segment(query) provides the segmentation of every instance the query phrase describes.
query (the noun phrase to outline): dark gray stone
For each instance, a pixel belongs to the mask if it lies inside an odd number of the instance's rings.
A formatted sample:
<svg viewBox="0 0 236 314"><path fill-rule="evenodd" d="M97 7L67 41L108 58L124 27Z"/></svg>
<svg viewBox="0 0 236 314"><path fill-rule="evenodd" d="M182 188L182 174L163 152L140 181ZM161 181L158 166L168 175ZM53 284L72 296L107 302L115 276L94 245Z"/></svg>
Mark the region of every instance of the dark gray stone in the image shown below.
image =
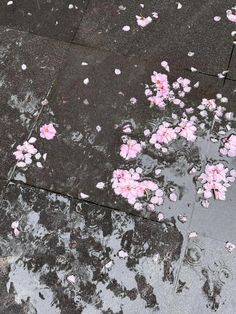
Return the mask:
<svg viewBox="0 0 236 314"><path fill-rule="evenodd" d="M16 146L26 140L41 108L41 102L47 95L55 79L62 64L67 48L66 44L25 33L0 27L0 71L1 75L0 88L1 92L0 119L0 134L1 138L0 157L0 177L6 178L10 168L14 163L14 159L12 154ZM23 63L27 66L26 70L22 70Z"/></svg>
<svg viewBox="0 0 236 314"><path fill-rule="evenodd" d="M162 224L154 222L83 202L78 202L60 195L25 186L10 184L1 198L1 207L0 226L1 240L0 244L1 254L9 263L7 287L11 286L14 296L12 303L16 302L16 306L20 307L24 305L31 309L32 313L89 313L154 313L159 309L165 313L171 310L171 303L166 303L166 295L172 296L176 276L179 265L180 254L183 240L183 236L175 226L174 221L167 220ZM15 220L19 221L20 236L16 239L11 229L11 223ZM69 275L75 276L75 284L71 283L67 280ZM120 249L127 253L128 257L124 258L119 256ZM4 314L7 309L5 303L1 303L1 310Z"/></svg>
<svg viewBox="0 0 236 314"><path fill-rule="evenodd" d="M185 253L183 264L180 271L176 288L176 292L174 305L175 313L192 314L204 313L204 314L216 312L217 313L224 314L229 313L234 314L236 305L234 296L236 291L235 280L235 262L236 264L235 254L232 254L226 251L224 242L213 240L209 238L199 237L195 239L189 239Z"/></svg>
<svg viewBox="0 0 236 314"><path fill-rule="evenodd" d="M170 154L166 155L158 154L152 149L148 148L136 160L125 162L119 155L119 149L121 144L122 126L129 121L134 129L133 138L144 138L143 131L145 127L154 128L162 121L169 118L174 111L180 117L183 112L176 107L170 106L163 111L154 108L150 108L144 94L145 83L149 83L152 70L163 70L153 62L141 62L136 58L127 58L107 52L87 48L71 47L65 66L58 81L49 98L49 104L41 118L40 125L53 121L56 126L58 134L53 141L39 140L37 144L39 149L42 153L47 152L48 156L43 169L39 169L33 165L24 173L27 183L75 196L80 198L80 192L90 195L88 200L102 205L133 212L140 215L128 203L117 197L111 187L112 172L119 167L126 168L141 166L144 170L147 177L154 178L154 170L157 166L163 170L164 179L170 183L177 184L181 198L179 204L166 200L165 206L160 206L159 210L164 211L168 217L185 213L190 217L195 199L195 186L191 178L187 173L192 164L199 161L199 154L204 148L202 142L191 145L187 145L180 141L173 144ZM210 76L206 76L185 71L170 70L170 81L174 81L180 76L189 77L193 83L200 81L200 86L189 95L188 105L197 106L203 97L212 98L220 91L223 81ZM156 219L156 215L144 210L140 214ZM106 187L102 191L96 188L97 182L104 182ZM123 72L118 77L114 72L115 68L119 68ZM133 105L129 102L131 97L137 98L137 104ZM83 84L85 77L90 79L88 86ZM96 130L97 125L101 126L101 133ZM81 66L82 62L87 62L88 66ZM38 137L38 130L34 136Z"/></svg>
<svg viewBox="0 0 236 314"><path fill-rule="evenodd" d="M181 69L185 68L196 67L201 71L213 74L219 73L227 69L231 51L232 43L231 31L234 31L234 23L230 22L226 17L226 10L231 8L235 3L232 1L223 2L219 0L192 1L182 2L182 8L178 10L176 1L154 1L147 0L141 2L145 5L143 9L140 6L140 2L127 0L123 1L109 0L102 1L98 0L92 0L89 4L88 9L77 33L74 42L79 44L107 49L126 55L134 55L154 60L159 64L163 59L170 63L178 65ZM159 18L143 29L137 26L135 15L151 16L152 12L158 12ZM126 25L130 26L130 31L125 32L121 29ZM216 15L222 18L218 23L213 20ZM196 54L191 58L187 55L190 50ZM122 11L122 7L127 8Z"/></svg>
<svg viewBox="0 0 236 314"><path fill-rule="evenodd" d="M87 5L88 0L76 0L72 1L68 0L64 1L56 0L34 0L30 1L26 0L14 0L12 5L7 5L8 1L6 0L0 2L0 24L9 27L43 36L65 41L70 42L74 36L82 18ZM70 3L74 8L69 8Z"/></svg>
<svg viewBox="0 0 236 314"><path fill-rule="evenodd" d="M235 222L232 218L235 214L235 198L236 186L235 182L228 188L225 201L211 200L209 208L204 208L197 202L195 203L195 207L191 224L191 228L206 236L223 241L233 241L236 237ZM222 162L230 169L236 169L236 163L235 158L223 157L219 155L218 149L223 138L235 133L236 124L234 120L231 130L227 131L225 135L217 136L214 127L209 137L216 137L220 141L217 143L213 143L209 141L207 149L204 153L207 161L211 162L214 161ZM236 109L235 105L236 97L234 90L236 86L236 82L226 81L223 91L223 96L227 96L229 101L225 105L228 111L232 111L236 117Z"/></svg>

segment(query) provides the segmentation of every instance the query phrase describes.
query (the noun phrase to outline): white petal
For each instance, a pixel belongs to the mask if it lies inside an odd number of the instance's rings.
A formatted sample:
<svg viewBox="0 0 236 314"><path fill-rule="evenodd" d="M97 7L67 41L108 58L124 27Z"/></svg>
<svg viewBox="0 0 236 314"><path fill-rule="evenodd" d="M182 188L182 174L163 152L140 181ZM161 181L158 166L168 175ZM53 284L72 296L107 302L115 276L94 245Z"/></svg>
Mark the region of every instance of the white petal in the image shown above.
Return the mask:
<svg viewBox="0 0 236 314"><path fill-rule="evenodd" d="M120 258L127 258L128 257L128 253L126 251L122 250L120 250L118 254Z"/></svg>
<svg viewBox="0 0 236 314"><path fill-rule="evenodd" d="M99 189L103 189L105 185L104 182L100 182L98 183L97 183L96 187Z"/></svg>
<svg viewBox="0 0 236 314"><path fill-rule="evenodd" d="M36 142L37 139L35 137L31 137L28 142L31 144Z"/></svg>
<svg viewBox="0 0 236 314"><path fill-rule="evenodd" d="M76 279L74 275L69 275L67 278L68 281L73 284L75 283Z"/></svg>

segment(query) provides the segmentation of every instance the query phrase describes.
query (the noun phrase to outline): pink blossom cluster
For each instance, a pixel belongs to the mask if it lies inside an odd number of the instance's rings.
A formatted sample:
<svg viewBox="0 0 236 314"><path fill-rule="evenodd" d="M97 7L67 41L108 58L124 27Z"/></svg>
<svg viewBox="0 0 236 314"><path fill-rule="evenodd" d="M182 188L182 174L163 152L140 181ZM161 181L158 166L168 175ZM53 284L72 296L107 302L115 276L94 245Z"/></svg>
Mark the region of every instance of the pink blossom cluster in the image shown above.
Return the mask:
<svg viewBox="0 0 236 314"><path fill-rule="evenodd" d="M161 144L168 144L173 140L177 139L177 135L179 135L185 138L186 140L191 141L195 141L196 139L196 135L195 133L197 129L195 125L193 120L189 120L186 118L182 118L180 123L176 126L178 127L173 128L170 123L166 122L163 122L159 127L155 133L153 133L149 141L149 143L155 145L156 148L159 149L161 148Z"/></svg>
<svg viewBox="0 0 236 314"><path fill-rule="evenodd" d="M149 142L154 145L158 149L162 146L159 144L167 144L171 141L176 139L177 137L175 129L171 127L171 124L167 122L163 122L159 127L155 133L153 134L152 135Z"/></svg>
<svg viewBox="0 0 236 314"><path fill-rule="evenodd" d="M185 96L185 94L191 92L190 80L185 78L179 77L176 82L172 84L173 89L170 88L170 85L166 74L158 73L154 71L151 77L151 81L155 84L150 87L146 84L145 94L150 102L154 104L160 108L164 108L166 106L167 102L172 103L181 107L184 107L184 102L180 99ZM169 72L169 66L165 68ZM163 63L168 66L167 62Z"/></svg>
<svg viewBox="0 0 236 314"><path fill-rule="evenodd" d="M140 173L133 169L127 170L122 169L118 169L113 172L112 187L116 195L120 195L127 200L130 204L135 205L134 207L138 209L142 209L142 205L139 201L139 198L147 197L151 196L150 200L151 204L160 205L163 203L163 191L159 188L157 184L150 180L145 180L141 181Z"/></svg>
<svg viewBox="0 0 236 314"><path fill-rule="evenodd" d="M17 164L15 164L19 167L25 167L26 165L30 165L32 162L32 157L37 153L37 149L35 148L33 144L31 144L27 141L26 141L22 144L24 145L19 145L17 146L17 150L12 154L14 154L17 161Z"/></svg>
<svg viewBox="0 0 236 314"><path fill-rule="evenodd" d="M228 137L223 139L224 147L220 148L220 153L225 156L232 157L236 157L236 135L233 134Z"/></svg>
<svg viewBox="0 0 236 314"><path fill-rule="evenodd" d="M199 179L203 185L203 195L205 199L209 199L209 198L213 197L220 200L225 200L225 194L230 184L229 182L234 182L236 177L236 170L231 170L229 175L227 178L228 169L221 163L214 165L207 164L204 173L202 173L199 177Z"/></svg>
<svg viewBox="0 0 236 314"><path fill-rule="evenodd" d="M128 139L126 143L122 144L120 148L120 156L127 160L134 158L141 152L142 148L141 144L136 141L137 140Z"/></svg>
<svg viewBox="0 0 236 314"><path fill-rule="evenodd" d="M186 118L182 118L181 121L175 129L175 130L179 135L183 137L189 141L195 141L197 136L196 136L195 132L197 131L196 125L195 127L194 122L193 120L189 120Z"/></svg>

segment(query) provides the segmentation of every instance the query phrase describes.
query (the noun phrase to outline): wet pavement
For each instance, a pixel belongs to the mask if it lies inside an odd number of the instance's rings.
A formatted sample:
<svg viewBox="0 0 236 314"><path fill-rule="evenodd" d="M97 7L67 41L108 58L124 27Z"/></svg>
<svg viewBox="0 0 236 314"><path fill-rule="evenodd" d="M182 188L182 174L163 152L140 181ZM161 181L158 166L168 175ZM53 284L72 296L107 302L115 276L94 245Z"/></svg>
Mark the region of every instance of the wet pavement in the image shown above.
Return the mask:
<svg viewBox="0 0 236 314"><path fill-rule="evenodd" d="M0 5L0 88L1 92L0 141L0 258L1 298L0 313L88 313L141 313L186 314L211 313L234 314L236 309L235 292L236 249L235 196L236 142L229 142L235 135L236 93L235 74L236 51L234 47L235 23L231 21L235 15L229 11L235 3L231 1L144 1L135 3L130 1L42 1L4 1ZM138 26L136 15L153 18L145 28ZM27 156L17 159L24 141L28 141ZM162 140L155 140L161 125L171 133L162 135ZM158 95L151 106L148 98L154 87ZM53 124L52 131L47 128L42 131L42 125ZM150 81L154 70L167 76L158 75ZM188 120L188 128L180 125Z"/></svg>

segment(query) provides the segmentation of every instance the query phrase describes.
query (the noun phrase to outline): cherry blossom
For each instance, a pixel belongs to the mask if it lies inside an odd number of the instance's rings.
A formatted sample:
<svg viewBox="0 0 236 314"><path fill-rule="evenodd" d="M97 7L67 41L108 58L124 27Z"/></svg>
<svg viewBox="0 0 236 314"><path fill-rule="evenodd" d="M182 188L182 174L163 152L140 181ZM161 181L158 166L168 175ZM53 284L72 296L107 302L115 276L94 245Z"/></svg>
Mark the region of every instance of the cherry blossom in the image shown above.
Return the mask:
<svg viewBox="0 0 236 314"><path fill-rule="evenodd" d="M235 7L233 8L230 10L230 9L226 11L227 18L232 22L236 23L236 9Z"/></svg>
<svg viewBox="0 0 236 314"><path fill-rule="evenodd" d="M137 24L142 27L146 27L148 25L152 22L152 18L149 16L145 18L145 17L140 16L136 15Z"/></svg>
<svg viewBox="0 0 236 314"><path fill-rule="evenodd" d="M52 123L48 123L50 124L45 124L41 127L40 128L40 137L42 138L46 138L44 139L50 140L54 138L56 134L56 130L53 125Z"/></svg>
<svg viewBox="0 0 236 314"><path fill-rule="evenodd" d="M127 142L127 143L121 145L120 150L120 154L124 159L128 160L132 158L134 158L141 152L142 148L141 144L139 143L135 140L129 139Z"/></svg>
<svg viewBox="0 0 236 314"><path fill-rule="evenodd" d="M203 197L206 199L213 197L217 200L225 200L226 198L226 192L228 187L230 187L230 182L234 182L236 177L232 176L235 174L234 169L230 171L230 175L228 176L227 177L228 169L222 163L217 163L219 164L213 165L207 164L204 172L199 177L199 179L203 185ZM210 203L202 203L203 207L208 207Z"/></svg>
<svg viewBox="0 0 236 314"><path fill-rule="evenodd" d="M170 123L166 122L163 122L159 127L156 133L152 134L150 141L149 140L150 144L156 144L157 142L161 144L167 144L171 141L176 139L176 134L175 130L171 127L170 128Z"/></svg>
<svg viewBox="0 0 236 314"><path fill-rule="evenodd" d="M146 198L151 197L150 202L151 204L155 204L159 205L163 203L163 192L156 183L150 180L141 180L140 174L135 170L131 168L130 170L118 169L113 172L113 177L111 181L112 183L112 187L116 195L119 195L126 199L130 204L135 205L134 207L138 210L142 209L142 204L136 201L141 198Z"/></svg>
<svg viewBox="0 0 236 314"><path fill-rule="evenodd" d="M196 139L196 135L195 133L197 129L193 121L189 120L186 118L182 118L181 121L175 129L175 132L179 133L179 135L185 138L189 141L195 141Z"/></svg>
<svg viewBox="0 0 236 314"><path fill-rule="evenodd" d="M230 157L236 157L236 135L233 134L228 137L223 139L224 146L220 149L220 153L223 155Z"/></svg>
<svg viewBox="0 0 236 314"><path fill-rule="evenodd" d="M24 167L31 164L32 162L32 157L37 153L37 149L35 148L33 144L31 144L27 141L26 141L22 144L24 145L19 145L18 144L17 149L14 153L13 151L13 156L14 154L17 161L17 164L15 164L19 167Z"/></svg>

